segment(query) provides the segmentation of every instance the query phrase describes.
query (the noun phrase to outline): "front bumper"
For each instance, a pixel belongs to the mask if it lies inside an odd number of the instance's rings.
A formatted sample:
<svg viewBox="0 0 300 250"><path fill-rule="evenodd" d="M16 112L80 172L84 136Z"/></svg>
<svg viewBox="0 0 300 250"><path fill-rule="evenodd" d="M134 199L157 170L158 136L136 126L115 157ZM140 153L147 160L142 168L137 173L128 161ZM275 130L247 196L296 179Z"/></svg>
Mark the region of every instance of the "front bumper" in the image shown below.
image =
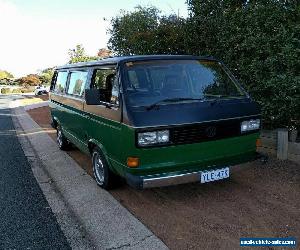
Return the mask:
<svg viewBox="0 0 300 250"><path fill-rule="evenodd" d="M229 166L231 170L236 165L244 163L253 161L263 157L255 152L241 155L227 158L220 160L221 161L214 160L213 164L209 164L205 166L199 166L195 169L176 171L172 171L163 173L147 174L142 175L140 174L135 174L127 172L125 175L125 179L129 185L137 189L144 189L149 188L169 186L196 182L200 182L201 178L201 173L212 170L220 169Z"/></svg>
<svg viewBox="0 0 300 250"><path fill-rule="evenodd" d="M201 172L205 172L204 171L200 171L183 173L168 173L167 175L163 175L141 176L137 176L127 173L126 175L127 183L131 186L137 189L143 189L168 186L197 182L200 182L201 176ZM218 167L217 167L213 168L209 170L218 169Z"/></svg>

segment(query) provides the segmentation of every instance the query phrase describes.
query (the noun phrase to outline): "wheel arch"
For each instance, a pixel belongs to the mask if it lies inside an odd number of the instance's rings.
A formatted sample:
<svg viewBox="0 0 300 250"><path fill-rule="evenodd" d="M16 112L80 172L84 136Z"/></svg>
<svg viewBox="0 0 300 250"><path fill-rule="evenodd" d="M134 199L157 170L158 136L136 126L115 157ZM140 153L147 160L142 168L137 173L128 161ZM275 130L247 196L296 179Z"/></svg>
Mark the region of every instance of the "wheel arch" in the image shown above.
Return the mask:
<svg viewBox="0 0 300 250"><path fill-rule="evenodd" d="M111 165L109 159L108 154L105 148L102 143L101 143L98 141L94 139L89 139L88 144L88 148L91 155L92 155L93 150L96 146L97 147L100 149L104 156L106 160L110 167L111 169Z"/></svg>
<svg viewBox="0 0 300 250"><path fill-rule="evenodd" d="M56 129L57 129L57 128L60 123L57 117L53 116L52 117L51 126Z"/></svg>

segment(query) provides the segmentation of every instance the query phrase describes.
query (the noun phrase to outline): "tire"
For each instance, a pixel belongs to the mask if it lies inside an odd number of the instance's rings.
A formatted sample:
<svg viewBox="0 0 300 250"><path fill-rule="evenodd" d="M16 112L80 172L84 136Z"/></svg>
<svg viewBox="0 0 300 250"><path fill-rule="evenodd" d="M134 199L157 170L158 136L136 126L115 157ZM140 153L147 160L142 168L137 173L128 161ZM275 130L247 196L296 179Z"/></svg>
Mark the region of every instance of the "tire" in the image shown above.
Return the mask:
<svg viewBox="0 0 300 250"><path fill-rule="evenodd" d="M58 125L57 128L57 142L58 146L61 150L65 150L69 149L70 145L69 141L67 139L63 134L61 127L61 126Z"/></svg>
<svg viewBox="0 0 300 250"><path fill-rule="evenodd" d="M107 190L111 189L117 186L117 182L121 179L113 173L109 168L108 164L103 154L99 148L95 147L92 152L92 157L93 171L94 177L98 185L99 186L104 189Z"/></svg>

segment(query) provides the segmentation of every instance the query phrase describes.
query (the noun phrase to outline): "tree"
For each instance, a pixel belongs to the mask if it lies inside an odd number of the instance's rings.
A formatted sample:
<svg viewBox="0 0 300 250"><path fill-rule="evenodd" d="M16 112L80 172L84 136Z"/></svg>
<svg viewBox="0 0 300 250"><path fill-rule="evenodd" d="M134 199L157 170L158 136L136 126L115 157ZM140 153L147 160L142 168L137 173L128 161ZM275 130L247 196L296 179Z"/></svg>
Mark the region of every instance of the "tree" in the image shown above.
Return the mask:
<svg viewBox="0 0 300 250"><path fill-rule="evenodd" d="M15 77L9 72L4 70L0 70L0 79L10 79Z"/></svg>
<svg viewBox="0 0 300 250"><path fill-rule="evenodd" d="M54 73L54 68L47 68L43 70L39 73L39 78L41 82L41 84L46 85L50 85L51 83L52 78Z"/></svg>
<svg viewBox="0 0 300 250"><path fill-rule="evenodd" d="M99 58L105 58L109 57L113 55L113 52L111 50L104 48L100 49L99 48L98 54L97 54Z"/></svg>
<svg viewBox="0 0 300 250"><path fill-rule="evenodd" d="M300 2L293 0L241 0L186 0L191 15L186 19L180 18L175 15L162 16L160 11L154 7L137 7L131 12L121 11L119 15L111 19L111 26L108 32L111 36L109 40L109 48L118 55L151 54L178 54L211 55L225 62L250 93L255 100L261 104L263 113L264 124L268 123L272 126L291 126L294 122L300 127L300 10Z"/></svg>
<svg viewBox="0 0 300 250"><path fill-rule="evenodd" d="M37 86L41 84L41 82L38 75L34 74L31 74L24 77L20 77L22 78L18 79L18 82L25 87L32 86Z"/></svg>
<svg viewBox="0 0 300 250"><path fill-rule="evenodd" d="M154 31L157 29L159 16L159 10L154 7L145 7L137 6L133 12L127 12L123 10L117 17L111 19L111 28L107 31L111 36L108 43L109 45L108 47L119 55L146 54L152 53L155 49L155 38Z"/></svg>
<svg viewBox="0 0 300 250"><path fill-rule="evenodd" d="M82 45L78 44L79 45L76 45L75 49L69 49L69 51L68 53L70 58L69 59L69 63L87 62L88 61L98 60L100 58L96 56L88 56L85 51L84 47Z"/></svg>
<svg viewBox="0 0 300 250"><path fill-rule="evenodd" d="M137 6L133 12L121 11L117 17L111 19L111 28L107 31L111 36L109 40L109 48L119 55L150 54L180 54L184 52L184 48L185 32L184 28L186 19L180 18L173 14L168 16L164 16L160 14L161 12L155 7L147 7Z"/></svg>
<svg viewBox="0 0 300 250"><path fill-rule="evenodd" d="M186 54L185 44L186 46L186 31L185 29L186 25L186 21L184 18L180 18L175 15L171 15L167 16L161 16L159 19L159 23L154 33L155 38L155 54Z"/></svg>
<svg viewBox="0 0 300 250"><path fill-rule="evenodd" d="M300 121L300 38L300 5L294 1L287 1L267 0L257 1L253 0L243 1L229 0L225 1L217 0L189 0L188 5L192 15L188 18L187 51L192 54L212 55L222 60L230 67L252 95L262 106L264 120L274 126L289 126L296 121Z"/></svg>

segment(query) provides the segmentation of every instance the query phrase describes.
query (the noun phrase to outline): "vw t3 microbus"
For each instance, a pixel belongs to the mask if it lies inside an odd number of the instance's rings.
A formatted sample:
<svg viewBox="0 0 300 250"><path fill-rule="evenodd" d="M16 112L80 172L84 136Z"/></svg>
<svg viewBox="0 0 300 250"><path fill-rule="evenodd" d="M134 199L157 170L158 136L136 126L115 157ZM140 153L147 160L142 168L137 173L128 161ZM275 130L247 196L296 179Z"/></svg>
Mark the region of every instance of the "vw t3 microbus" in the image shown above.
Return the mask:
<svg viewBox="0 0 300 250"><path fill-rule="evenodd" d="M192 56L131 56L110 58L98 61L74 64L57 67L52 82L50 100L52 123L57 130L57 142L60 149L67 149L71 143L91 157L95 179L99 186L106 189L113 187L122 177L130 185L139 189L157 187L194 182L204 183L229 178L231 166L253 160L256 156L256 141L259 137L260 121L260 108L249 96L223 64L215 59Z"/></svg>

